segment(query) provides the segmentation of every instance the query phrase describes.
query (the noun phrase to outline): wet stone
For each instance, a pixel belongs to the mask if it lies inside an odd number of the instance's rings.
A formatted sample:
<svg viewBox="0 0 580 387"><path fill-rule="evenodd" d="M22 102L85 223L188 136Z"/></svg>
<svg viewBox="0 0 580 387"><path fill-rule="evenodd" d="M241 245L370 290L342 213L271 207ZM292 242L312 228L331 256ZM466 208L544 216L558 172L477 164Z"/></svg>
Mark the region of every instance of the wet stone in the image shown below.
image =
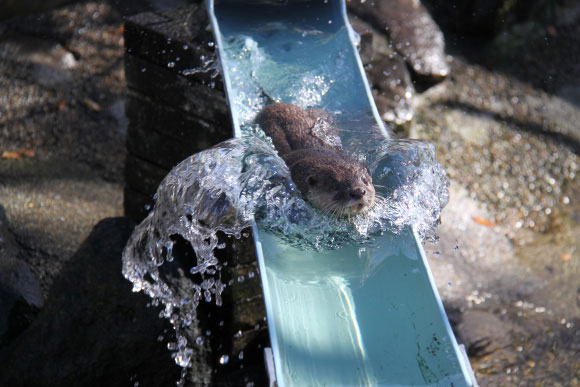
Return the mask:
<svg viewBox="0 0 580 387"><path fill-rule="evenodd" d="M221 79L213 77L217 75L215 67L207 68L211 64L216 64L216 55L213 47L209 43L214 39L208 27L209 23L205 6L200 4L192 4L186 7L172 9L164 11L142 13L131 17L126 22L124 36L128 54L145 59L150 62L166 68L170 71L177 74L191 74L193 69L199 69L189 79L208 84L213 80L219 89L222 89Z"/></svg>
<svg viewBox="0 0 580 387"><path fill-rule="evenodd" d="M386 31L394 49L403 56L411 69L421 78L429 82L438 82L449 74L449 67L446 60L444 38L442 32L426 10L419 1L410 0L379 1L373 2L369 1L363 2L350 0L348 9L354 14L369 22L380 31Z"/></svg>
<svg viewBox="0 0 580 387"><path fill-rule="evenodd" d="M129 120L127 142L129 164L126 169L125 206L126 214L141 220L148 211L145 207L152 204L151 200L162 171L168 172L171 168L191 154L211 146L232 136L232 129L222 84L217 71L214 48L210 43L212 39L204 4L192 4L185 7L167 10L146 12L130 17L125 26L124 36L126 49L125 60L125 71L128 89L127 116ZM159 170L153 178L144 181L139 177L146 175L151 168Z"/></svg>
<svg viewBox="0 0 580 387"><path fill-rule="evenodd" d="M405 124L413 118L414 110L412 103L412 99L414 94L414 90L410 76L403 58L394 52L389 55L377 55L369 65L365 66L366 71L373 88L373 92L377 106L381 114L383 120L399 125Z"/></svg>

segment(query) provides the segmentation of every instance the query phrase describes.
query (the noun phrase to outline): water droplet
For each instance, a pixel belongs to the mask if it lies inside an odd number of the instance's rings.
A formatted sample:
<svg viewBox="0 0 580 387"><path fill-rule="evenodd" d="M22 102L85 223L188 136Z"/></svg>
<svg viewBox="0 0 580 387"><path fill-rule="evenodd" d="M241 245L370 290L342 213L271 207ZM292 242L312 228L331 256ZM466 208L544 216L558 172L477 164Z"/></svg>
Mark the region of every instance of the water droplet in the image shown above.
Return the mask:
<svg viewBox="0 0 580 387"><path fill-rule="evenodd" d="M175 66L175 62L171 61L167 63L167 67L170 68L174 68Z"/></svg>
<svg viewBox="0 0 580 387"><path fill-rule="evenodd" d="M227 355L222 355L219 360L219 363L222 365L224 365L228 363L229 361L229 356Z"/></svg>
<svg viewBox="0 0 580 387"><path fill-rule="evenodd" d="M244 356L244 355L243 351L240 351L238 355L238 359L241 360L243 360Z"/></svg>

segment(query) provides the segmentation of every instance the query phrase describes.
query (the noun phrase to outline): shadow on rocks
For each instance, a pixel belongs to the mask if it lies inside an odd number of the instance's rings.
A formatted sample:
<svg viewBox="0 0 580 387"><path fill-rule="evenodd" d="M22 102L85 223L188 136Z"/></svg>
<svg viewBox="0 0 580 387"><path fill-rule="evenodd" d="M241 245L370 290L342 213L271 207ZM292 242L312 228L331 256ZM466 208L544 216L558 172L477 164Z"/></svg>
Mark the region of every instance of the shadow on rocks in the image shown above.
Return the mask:
<svg viewBox="0 0 580 387"><path fill-rule="evenodd" d="M127 218L110 218L99 222L54 283L44 307L28 329L4 343L0 350L0 386L125 386L134 384L159 386L172 385L179 379L180 371L171 358L166 346L167 338L173 332L171 327L165 320L158 318L158 309L146 306L151 301L146 295L133 293L130 284L121 274L122 251L134 227L134 223ZM155 339L160 336L166 337L162 342Z"/></svg>
<svg viewBox="0 0 580 387"><path fill-rule="evenodd" d="M43 297L40 284L29 265L22 259L23 251L8 227L4 208L0 205L0 348L2 348L11 337L16 336L29 326L43 304Z"/></svg>

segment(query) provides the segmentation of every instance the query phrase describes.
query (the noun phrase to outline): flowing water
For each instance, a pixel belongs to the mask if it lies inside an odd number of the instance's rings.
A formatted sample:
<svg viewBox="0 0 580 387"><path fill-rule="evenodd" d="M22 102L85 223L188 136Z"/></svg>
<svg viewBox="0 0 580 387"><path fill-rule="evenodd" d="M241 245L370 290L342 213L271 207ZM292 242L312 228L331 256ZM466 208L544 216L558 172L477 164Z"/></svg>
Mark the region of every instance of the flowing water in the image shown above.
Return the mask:
<svg viewBox="0 0 580 387"><path fill-rule="evenodd" d="M124 253L124 274L134 285L134 291L143 291L164 305L164 317L169 318L176 327L187 326L195 319L197 305L203 299L221 304L220 295L227 285L214 276L221 269L213 250L223 248L218 241L218 230L239 239L254 217L269 230L277 234L287 243L302 249L314 249L320 251L339 248L348 244L373 244L373 236L389 231L395 233L410 225L419 224L424 236L432 233L442 205L446 204L447 196L445 175L434 159L433 147L429 143L398 142L387 141L376 149L373 165L377 183L388 185L389 196L378 198L369 213L347 219L328 216L311 207L303 198L292 181L285 163L266 142L254 137L227 140L210 149L191 156L174 168L162 182L156 194L156 203L151 213L135 230ZM164 262L174 260L173 249L177 234L190 243L196 253L197 264L189 269L191 274L198 274L201 281L192 285L191 293L184 295L164 280L158 269ZM182 366L190 365L188 343L183 342L175 354L176 361Z"/></svg>
<svg viewBox="0 0 580 387"><path fill-rule="evenodd" d="M154 207L149 215L135 230L123 254L123 274L133 283L134 291L142 291L164 306L163 316L169 319L176 328L177 342L170 345L177 364L183 367L191 366L192 347L196 344L188 340L181 330L196 320L196 310L201 300L221 303L221 295L227 285L219 279L220 264L214 254L215 250L225 248L218 241L218 231L239 238L254 218L265 229L293 248L322 252L349 246L360 248L373 245L374 237L388 233L396 234L413 227L422 238L432 238L441 210L448 201L448 183L444 171L436 161L434 147L423 141L391 139L382 128L377 127L372 116L356 107L360 102L336 97L346 93L341 89L351 75L345 63L349 59L347 55L327 56L323 53L338 43L349 32L343 27L330 36L316 29L284 28L266 23L258 33L268 35L290 30L294 33L281 38L288 41L280 46L292 54L266 52L256 39L241 34L226 40L228 59L236 64L231 81L239 93L233 107L240 118L242 136L221 143L212 148L189 157L173 169L159 186ZM340 130L340 140L329 137L328 141L340 141L348 153L368 166L377 189L375 204L367 214L338 218L326 215L313 208L304 200L291 179L288 169L260 128L251 122L261 108L272 101L292 103L302 107L324 109L330 113L335 124ZM161 274L160 269L164 262L175 260L173 249L177 236L190 243L196 255L196 263L187 269L197 278L186 292L176 287ZM310 71L299 61L293 61L305 40L319 40L321 56L308 59L320 64L318 72Z"/></svg>

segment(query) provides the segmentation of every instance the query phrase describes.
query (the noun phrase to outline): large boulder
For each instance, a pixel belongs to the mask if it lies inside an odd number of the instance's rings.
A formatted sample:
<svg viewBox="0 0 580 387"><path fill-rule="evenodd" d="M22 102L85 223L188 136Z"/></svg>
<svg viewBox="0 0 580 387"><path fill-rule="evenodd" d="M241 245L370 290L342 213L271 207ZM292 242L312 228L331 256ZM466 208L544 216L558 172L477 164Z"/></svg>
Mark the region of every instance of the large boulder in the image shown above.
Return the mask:
<svg viewBox="0 0 580 387"><path fill-rule="evenodd" d="M0 348L0 386L117 386L138 385L164 386L173 385L179 378L180 370L171 358L166 343L171 338L172 328L165 320L158 318L159 311L153 307L148 307L151 301L147 296L131 292L131 284L121 275L121 253L135 224L127 218L110 218L99 222L54 283L44 307L29 328Z"/></svg>

